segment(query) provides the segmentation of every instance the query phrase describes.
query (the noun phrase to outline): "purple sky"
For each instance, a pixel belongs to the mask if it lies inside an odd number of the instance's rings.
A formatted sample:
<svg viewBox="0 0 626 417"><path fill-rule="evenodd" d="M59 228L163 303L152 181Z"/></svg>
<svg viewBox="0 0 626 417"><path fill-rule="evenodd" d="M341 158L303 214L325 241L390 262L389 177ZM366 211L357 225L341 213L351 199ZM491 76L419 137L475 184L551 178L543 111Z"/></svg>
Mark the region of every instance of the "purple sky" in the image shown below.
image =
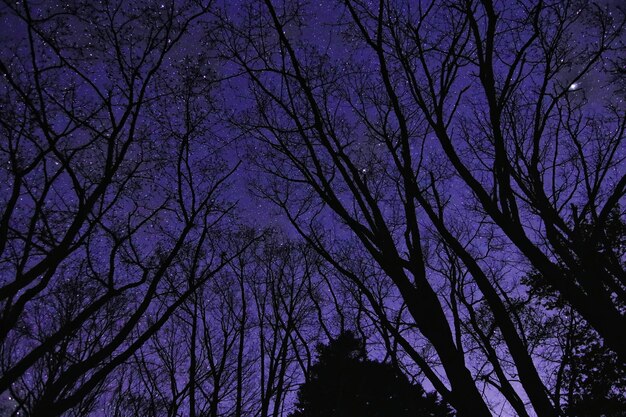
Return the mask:
<svg viewBox="0 0 626 417"><path fill-rule="evenodd" d="M185 73L199 89L207 87L207 81L211 81L210 99L200 99L194 104L207 113L205 136L201 135L189 145L189 171L201 172L205 166L212 166L210 174L221 175L240 164L223 199L238 204L235 216L227 219L227 229L242 221L259 229L269 226L281 228L289 237L298 235L281 212L271 203L253 196L251 184L268 185L268 180L252 161L264 152L262 144L233 124L253 111L255 104L251 97L249 81L233 63L223 62L219 53L222 46L206 44L205 29L213 22L209 18L192 26L191 30L168 56L159 79L160 83L178 88ZM306 62L312 51L326 55L333 66L350 71L356 67L364 73L377 68L376 56L370 51L356 47L342 33L347 27L335 24L343 12L333 0L307 3L305 23L301 28L289 27L285 34L294 44L299 58ZM568 71L564 71L552 86L556 92L565 90L572 101L584 103L583 115L590 118L603 113L609 103L620 111L625 111L626 86L615 84L598 66L579 79L574 78L586 63L577 61ZM98 50L88 21L77 21L57 31L85 53L85 71L90 80L81 80L69 75L53 80L59 86L78 84L79 101L97 102L97 94L116 83L114 69L100 61L113 52ZM176 171L156 157L147 164L146 172L151 178L131 191L109 215L111 223L123 218L139 206L140 213L147 212L164 202L176 183ZM461 129L473 120L485 117L486 108L480 97L475 68L466 68L455 84L456 89L469 88L453 124L455 129ZM457 178L446 181L445 195L450 198L451 212L463 221L477 220L469 227L479 235L484 231L477 214L467 210L474 203L467 186ZM174 99L155 105L149 121L144 121L140 128L150 137L150 132L176 131L184 122L178 114L180 103ZM174 212L161 213L140 235L140 252L147 255L152 252L164 234L178 229L180 220ZM351 126L355 137L362 135L367 131L345 98L356 99L349 87L345 85L345 97L332 99L340 116ZM12 47L24 41L26 34L23 23L6 14L2 19L0 31L1 41ZM139 158L143 151L153 152L164 160L174 157L178 151L176 139L156 143L147 142L129 151L129 159ZM74 207L78 204L71 179L61 176L50 196L58 206ZM338 242L350 239L352 235L330 210L324 209L319 216L321 226ZM363 176L375 175L376 165L368 165L367 157L373 154L383 159L390 158L363 137L357 137L362 148L353 149L355 155L363 158ZM504 266L505 275L516 281L525 270L525 265L519 266L519 253L504 250L498 255ZM242 21L249 1L218 2L218 10L236 23ZM434 137L424 145L425 164L436 169L443 154ZM584 44L590 33L583 24L571 28L571 45ZM80 165L88 175L91 166L100 164L102 155L94 151L81 158ZM211 185L210 175L199 175L200 181L182 192L186 199L191 199L192 189ZM398 196L394 194L382 211L391 218L396 214ZM468 243L478 253L487 252L486 239L480 236ZM13 48L1 48L0 57L3 61L19 65L12 57ZM63 9L59 5L44 2L33 8L34 17L48 7ZM106 255L110 242L103 238L92 247ZM615 9L622 3L617 0L603 0L600 6ZM20 210L27 213L34 204L26 198L20 200ZM527 226L529 232L540 227L537 219L529 215ZM611 178L620 178L626 170L623 164L610 172ZM538 79L531 74L525 82L529 91L536 87ZM60 116L50 124L61 131L67 120ZM626 149L623 143L617 151L616 160L626 159ZM0 185L0 194L8 195L10 184L5 182ZM80 130L73 139L78 143L86 137ZM115 118L121 117L120 108L111 110ZM205 62L199 59L208 49L209 57ZM169 4L156 2L154 11ZM127 36L143 37L144 33L131 33ZM23 44L17 53L26 53ZM503 7L503 13L515 13ZM188 3L176 2L177 7ZM42 53L38 58L45 59L46 55ZM608 53L607 58L618 58Z"/></svg>

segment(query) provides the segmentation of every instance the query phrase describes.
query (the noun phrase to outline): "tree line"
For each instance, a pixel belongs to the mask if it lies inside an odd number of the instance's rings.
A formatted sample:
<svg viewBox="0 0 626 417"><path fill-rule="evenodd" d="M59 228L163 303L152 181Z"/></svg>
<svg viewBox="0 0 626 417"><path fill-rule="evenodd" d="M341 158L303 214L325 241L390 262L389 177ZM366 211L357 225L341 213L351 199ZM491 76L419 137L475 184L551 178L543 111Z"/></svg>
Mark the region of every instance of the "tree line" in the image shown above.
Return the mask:
<svg viewBox="0 0 626 417"><path fill-rule="evenodd" d="M361 361L378 373L400 377L399 389L420 396L431 389L460 416L620 416L626 414L626 321L624 133L626 129L625 10L611 3L471 0L445 1L327 1L323 3L252 1L235 6L218 2L3 2L0 15L7 29L2 33L0 109L0 408L5 415L218 416L292 416L325 359L320 343L334 343L353 330L377 359L372 366L359 346ZM285 233L268 228L244 210L242 182L247 180L254 196L275 206L284 222Z"/></svg>

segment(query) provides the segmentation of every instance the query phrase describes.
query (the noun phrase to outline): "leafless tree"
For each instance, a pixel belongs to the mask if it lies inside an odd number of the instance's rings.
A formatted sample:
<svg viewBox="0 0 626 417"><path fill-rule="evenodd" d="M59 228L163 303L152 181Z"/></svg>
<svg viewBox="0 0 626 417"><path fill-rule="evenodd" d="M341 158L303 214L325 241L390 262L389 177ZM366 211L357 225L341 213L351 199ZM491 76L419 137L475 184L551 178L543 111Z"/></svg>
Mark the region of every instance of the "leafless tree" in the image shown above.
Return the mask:
<svg viewBox="0 0 626 417"><path fill-rule="evenodd" d="M215 140L210 130L214 109L209 96L215 78L210 64L201 56L190 56L179 46L188 39L191 29L201 27L210 9L197 3L164 2L160 8L149 2L116 2L96 3L79 1L35 6L27 2L4 2L1 13L13 31L3 32L1 114L2 193L0 211L0 392L9 391L27 415L58 415L70 410L84 415L96 407L98 394L108 389L109 375L138 351L198 289L219 272L243 248L223 245L221 225L233 206L225 201L222 193L234 169L218 159Z"/></svg>
<svg viewBox="0 0 626 417"><path fill-rule="evenodd" d="M310 290L316 274L316 257L306 245L271 239L257 253L258 273L248 278L247 289L254 327L254 345L258 360L255 373L258 385L259 415L263 417L278 417L288 411L289 400L307 373L312 361L312 348L319 339L320 328Z"/></svg>
<svg viewBox="0 0 626 417"><path fill-rule="evenodd" d="M167 416L281 416L290 410L292 396L298 384L305 380L313 358L311 350L322 333L315 306L324 309L326 302L315 292L318 280L319 257L306 245L290 241L273 232L267 232L264 238L254 241L256 233L248 230L237 233L233 239L242 243L254 242L208 283L189 297L168 323L138 350L130 361L118 371L120 384L110 395L106 412L118 415L139 415L143 413ZM319 297L314 303L312 293Z"/></svg>
<svg viewBox="0 0 626 417"><path fill-rule="evenodd" d="M358 286L387 328L425 372L430 381L461 415L491 415L487 397L481 395L482 373L473 368L460 334L470 332L477 338L485 363L491 364L497 388L512 409L525 416L530 408L539 416L561 416L561 405L549 394L544 373L534 363L535 350L510 291L525 291L519 282L532 268L595 328L607 345L623 358L626 353L624 311L623 243L612 241L608 229L626 189L626 177L619 171L624 155L619 151L626 123L621 102L600 101L586 85L604 74L604 60L623 52L623 11L608 11L589 2L495 2L487 1L377 2L339 1L326 35L307 25L308 8L297 1L279 6L268 0L251 3L237 25L226 19L219 39L223 56L239 65L249 78L254 105L235 120L242 129L265 145L259 164L271 177L262 187L264 195L281 207L298 231L325 259ZM366 278L378 269L380 279L390 279L412 325L435 352L427 359L395 327L387 312L399 308L379 299ZM340 234L325 231L330 216L369 255L369 273L351 262L354 255L343 250ZM450 254L434 268L431 240L440 240ZM574 31L585 31L585 42L575 45L569 41ZM448 294L442 293L442 281L449 280ZM471 287L476 304L464 292ZM519 386L509 383L519 377Z"/></svg>

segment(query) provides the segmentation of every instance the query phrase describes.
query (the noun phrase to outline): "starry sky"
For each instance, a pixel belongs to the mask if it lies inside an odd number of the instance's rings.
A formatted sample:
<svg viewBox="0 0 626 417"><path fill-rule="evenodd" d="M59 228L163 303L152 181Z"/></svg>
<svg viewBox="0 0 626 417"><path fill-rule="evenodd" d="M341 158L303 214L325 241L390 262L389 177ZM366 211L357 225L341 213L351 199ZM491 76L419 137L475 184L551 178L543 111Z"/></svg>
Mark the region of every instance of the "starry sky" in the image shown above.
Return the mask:
<svg viewBox="0 0 626 417"><path fill-rule="evenodd" d="M236 184L229 198L238 202L243 217L252 219L253 223L261 222L265 225L278 225L289 230L289 226L270 203L254 196L250 191L250 180L260 177L258 169L250 163L250 153L256 153L259 145L247 135L239 131L229 120L245 111L252 103L247 89L249 82L237 67L220 59L219 47L206 41L207 24L209 20L190 26L190 30L168 55L164 67L171 77L176 77L180 70L193 68L199 82L210 81L212 100L220 103L211 107L214 117L212 132L215 144L198 148L197 154L201 160L218 150L226 165L230 167L240 164L233 178ZM376 65L376 59L370 52L356 49L351 45L342 32L344 28L336 24L337 18L345 20L345 11L333 1L307 2L305 8L306 22L300 27L287 28L287 35L296 44L302 47L301 53L306 54L306 48L311 48L327 55L335 64L345 66L356 65L373 69ZM557 82L570 91L573 99L585 98L585 111L592 113L602 112L607 103L623 107L626 88L597 66L579 78L575 78L585 63L581 62L570 66L559 74ZM89 22L76 20L59 30L58 35L74 40L75 44L86 50L96 47L90 39L95 35L89 31ZM98 55L104 52L94 49L87 53L93 60L86 70L95 86L105 88L111 84L111 75L98 61ZM25 29L21 21L6 14L3 18L2 38L6 44L17 44L24 39ZM239 0L217 5L219 15L235 22L244 20L247 8L253 3L244 0ZM584 42L589 29L579 22L569 30L577 36L571 43ZM33 8L33 14L45 13L54 8L62 9L64 5L43 2ZM604 0L600 5L610 10L619 6L619 0ZM194 57L208 51L209 58L199 66ZM170 4L155 2L155 11L166 9ZM59 84L72 83L71 79L59 79ZM86 87L83 92L88 96L94 92ZM132 33L131 36L141 37L141 33ZM467 73L468 81L474 76ZM465 106L468 112L471 106Z"/></svg>
<svg viewBox="0 0 626 417"><path fill-rule="evenodd" d="M228 42L242 42L240 33L224 35L217 29L249 25L262 34L267 21L254 19L262 4L246 0L217 2L209 13L194 18L193 2L151 2L150 15L136 16L138 24L119 29L125 46L119 50L109 47L116 40L104 37L102 28L117 21L117 16L100 14L103 2L93 2L94 13L73 10L71 5L47 0L30 6L31 17L49 38L66 46L59 52L39 38L35 43L34 60L51 65L42 78L58 108L50 111L49 126L63 139L56 150L45 154L46 163L34 170L16 210L16 227L24 227L42 192L40 178L56 178L45 199L58 230L70 229L71 215L83 202L76 183L84 184L86 190L96 190L106 157L106 139L117 132L115 123L125 119L125 100L139 91L143 81L151 77L154 82L145 92L149 104L136 126L137 139L126 151L121 174L136 170L136 178L128 183L121 181L102 200L116 202L104 211L102 223L112 230L136 224L140 230L135 239L137 258L146 257L171 243L186 219L177 203L184 201L182 211L195 209L199 191L224 186L225 191L211 198L208 218L224 220L223 230L233 230L243 224L256 228L277 227L293 238L299 234L280 208L260 196L263 190L284 186L295 202L306 206L308 189L287 187L287 182L276 182L263 170L269 166L289 176L295 171L270 159L267 144L251 126L259 121L258 88L230 52ZM385 177L391 160L381 144L370 137L363 116L381 117L366 103L374 101L381 85L377 72L380 68L374 53L355 37L346 9L329 0L305 2L280 2L278 8L302 7L301 19L285 25L284 35L293 43L296 56L308 66L322 61L338 80L328 100L346 142L354 139L349 148L364 181L380 187L381 209L401 241L405 220L399 207L401 198L392 188L393 180ZM613 119L602 117L609 107L621 115L626 109L626 78L617 79L605 70L622 57L618 51L607 51L599 62L588 68L587 45L595 32L584 12L568 29L569 45L579 55L567 56L568 62L548 86L578 107L583 119L615 123ZM468 187L451 173L433 136L420 131L423 121L417 113L409 128L416 131L414 149L424 165L441 177L445 195L464 235L474 251L486 256L494 237L485 230ZM7 13L0 17L0 58L16 84L31 92L32 63L20 58L31 55L27 39L38 34L27 31L23 18ZM461 69L453 88L456 93L466 89L452 124L452 130L477 135L487 115L475 68L469 65ZM353 245L349 228L328 208L313 202L304 209L301 218L311 230L318 226L332 242ZM156 65L158 53L141 56L141 49L152 35L169 50L155 75L147 71L131 75L129 68L141 60ZM92 256L105 258L111 249L114 234L107 229L89 237ZM281 50L265 51L261 54L245 41L243 48L252 62L267 57L268 66L280 64ZM518 268L519 256L503 249L499 255L506 276L517 277L525 266ZM178 16L172 34L150 33L150 23L164 18L174 10ZM0 178L0 198L5 206L11 191L8 172L15 161L2 159L7 168ZM37 155L38 143L21 144L19 163L27 163ZM530 69L522 82L531 97L542 77ZM279 76L264 73L262 79L271 91L283 91ZM434 36L444 30L447 16L441 15L429 22ZM623 5L620 0L601 0L597 6L612 13ZM26 111L23 106L4 100L4 115ZM612 167L607 184L621 177L626 171L623 163ZM78 71L54 68L54 61L63 56L67 65L81 65ZM530 213L526 226L540 235L541 225ZM64 172L69 159L76 165L79 181ZM481 163L467 148L465 156L480 173ZM622 143L614 155L617 162L626 160L626 149ZM509 59L507 45L497 45L503 63ZM520 13L520 9L506 9L504 0L498 4L504 14ZM341 199L349 199L349 193L342 183L338 193ZM109 92L112 97L109 108L100 104ZM497 68L499 79L506 79L506 67ZM42 241L61 238L43 233ZM65 113L63 109L72 108L80 117ZM131 128L120 122L123 133ZM365 7L376 8L372 2L364 2ZM139 2L136 10L143 10L144 2ZM178 26L192 18L188 27ZM427 236L435 235L426 225ZM403 3L407 16L412 11ZM115 64L121 58L127 66ZM19 243L12 249L19 253ZM36 130L29 122L26 128Z"/></svg>
<svg viewBox="0 0 626 417"><path fill-rule="evenodd" d="M305 63L310 50L328 56L331 63L346 72L358 67L364 71L377 71L378 67L375 55L362 46L357 45L346 33L346 25L336 23L349 19L344 8L331 1L305 2L304 13L306 22L286 27L286 33ZM603 113L608 105L617 110L626 108L626 82L623 78L617 79L605 69L620 57L619 52L606 52L602 61L587 69L587 61L573 59L572 63L560 71L553 81L555 90L568 91L568 99L581 104L584 112L591 118ZM226 156L231 163L242 160L243 168L236 174L238 187L235 195L242 197L240 201L248 216L256 221L264 219L289 231L293 231L282 215L270 204L249 194L251 180L259 180L259 171L251 162L250 153L257 154L260 145L245 135L239 137L230 126L224 126L225 137L237 137L237 145L231 147ZM233 68L228 64L220 70L228 80L221 86L220 93L227 104L229 116L245 114L254 103L250 101L249 82L240 72L240 68ZM570 44L572 48L583 45L594 36L594 28L587 23L588 16L583 15L568 29L571 34ZM476 118L483 103L466 96L460 107L458 120ZM224 7L224 15L236 22L245 20L247 1L231 2ZM477 74L471 69L459 75L457 86L474 85L477 81ZM362 124L350 109L345 109L344 117L350 121L355 132L364 133ZM620 5L620 1L607 0L597 4L612 14ZM438 149L427 144L426 158L436 162L441 156ZM461 206L467 191L460 183L458 192L454 192L454 184L450 190L453 199L459 197ZM331 214L323 217L331 229L338 226ZM530 89L535 88L540 79L535 80L531 72L527 84ZM626 154L622 146L618 151L618 160L622 160ZM615 173L615 178L619 178L623 170ZM369 168L363 168L364 175ZM506 51L506 45L501 46ZM452 179L451 184L457 183Z"/></svg>

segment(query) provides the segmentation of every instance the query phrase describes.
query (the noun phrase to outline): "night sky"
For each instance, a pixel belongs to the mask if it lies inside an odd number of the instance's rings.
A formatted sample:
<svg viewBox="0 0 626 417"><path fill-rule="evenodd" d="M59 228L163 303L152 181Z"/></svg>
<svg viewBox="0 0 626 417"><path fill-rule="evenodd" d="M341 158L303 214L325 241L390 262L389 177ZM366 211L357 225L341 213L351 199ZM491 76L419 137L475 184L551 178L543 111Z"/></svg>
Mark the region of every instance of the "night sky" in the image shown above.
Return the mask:
<svg viewBox="0 0 626 417"><path fill-rule="evenodd" d="M350 331L365 341L369 358L387 363L462 416L619 416L626 412L626 231L624 212L626 189L626 11L621 1L330 1L82 1L3 2L0 8L0 332L0 416L313 416L297 390L315 375L316 347Z"/></svg>

